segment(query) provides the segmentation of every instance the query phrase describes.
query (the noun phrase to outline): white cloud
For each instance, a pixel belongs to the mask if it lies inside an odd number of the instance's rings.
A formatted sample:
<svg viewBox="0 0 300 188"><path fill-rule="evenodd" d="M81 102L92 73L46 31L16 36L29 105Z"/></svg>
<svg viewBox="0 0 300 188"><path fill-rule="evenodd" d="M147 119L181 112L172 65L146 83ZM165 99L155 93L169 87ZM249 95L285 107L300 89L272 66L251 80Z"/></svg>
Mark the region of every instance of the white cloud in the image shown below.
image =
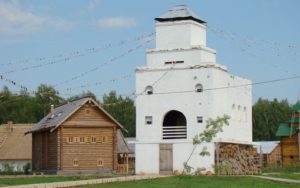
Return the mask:
<svg viewBox="0 0 300 188"><path fill-rule="evenodd" d="M45 23L47 19L45 18L36 16L30 12L21 10L18 1L11 1L6 3L4 2L0 2L0 33L15 34L32 32L40 30L40 26L44 24Z"/></svg>
<svg viewBox="0 0 300 188"><path fill-rule="evenodd" d="M49 24L51 25L58 30L62 30L67 31L73 28L74 24L74 23L68 20L67 20L60 18L55 18L57 19L52 19L51 23Z"/></svg>
<svg viewBox="0 0 300 188"><path fill-rule="evenodd" d="M61 18L57 18L53 19L48 17L38 16L27 10L22 9L18 0L14 0L12 1L0 1L0 34L9 35L14 35L31 33L41 31L48 27L53 27L60 30L65 30L69 29L73 26L72 22L65 20Z"/></svg>
<svg viewBox="0 0 300 188"><path fill-rule="evenodd" d="M112 18L107 18L99 19L98 21L98 25L102 28L128 28L133 27L137 25L137 22L135 18L129 17L110 17Z"/></svg>

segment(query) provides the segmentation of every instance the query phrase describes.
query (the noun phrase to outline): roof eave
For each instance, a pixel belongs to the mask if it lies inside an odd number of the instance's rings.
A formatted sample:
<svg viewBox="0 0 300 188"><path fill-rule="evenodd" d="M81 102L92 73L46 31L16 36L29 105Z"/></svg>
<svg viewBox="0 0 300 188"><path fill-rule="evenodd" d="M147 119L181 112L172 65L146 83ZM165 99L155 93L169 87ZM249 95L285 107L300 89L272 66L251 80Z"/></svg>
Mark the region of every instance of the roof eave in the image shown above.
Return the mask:
<svg viewBox="0 0 300 188"><path fill-rule="evenodd" d="M201 24L206 24L206 22L200 19L190 16L186 17L179 17L165 18L161 18L159 17L155 18L155 21L161 22L165 22L169 21L173 22L176 21L191 20L195 21Z"/></svg>

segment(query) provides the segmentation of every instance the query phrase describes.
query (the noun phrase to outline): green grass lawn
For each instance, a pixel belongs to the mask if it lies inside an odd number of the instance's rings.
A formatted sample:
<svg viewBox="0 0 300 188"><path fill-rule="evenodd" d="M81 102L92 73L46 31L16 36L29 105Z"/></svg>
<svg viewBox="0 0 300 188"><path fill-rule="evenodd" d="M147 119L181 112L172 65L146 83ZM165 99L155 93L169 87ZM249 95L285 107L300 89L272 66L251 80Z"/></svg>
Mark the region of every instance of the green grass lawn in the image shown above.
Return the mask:
<svg viewBox="0 0 300 188"><path fill-rule="evenodd" d="M265 176L280 178L291 179L296 180L300 180L300 174L298 173L266 173L262 175Z"/></svg>
<svg viewBox="0 0 300 188"><path fill-rule="evenodd" d="M127 188L165 188L176 188L174 187L183 188L199 188L203 187L208 188L263 188L291 188L295 187L299 188L299 185L279 183L273 182L268 180L264 180L250 177L239 177L227 176L229 177L211 176L176 176L172 177L150 180L146 180L126 182L112 183L102 184L96 185L80 186L83 188L94 188L98 187L109 188L120 188L118 187ZM70 177L72 176L64 177L41 177L19 178L0 178L0 186L18 185L40 183L60 182L65 181L70 181L97 178L101 177L94 176Z"/></svg>
<svg viewBox="0 0 300 188"><path fill-rule="evenodd" d="M97 176L55 176L51 177L27 177L5 178L0 178L0 188L1 186L18 185L30 184L45 183L57 182L70 181L80 180L89 179L93 179L100 178Z"/></svg>
<svg viewBox="0 0 300 188"><path fill-rule="evenodd" d="M271 181L265 180L249 177L225 177L209 176L211 177L203 176L198 177L192 176L177 176L173 177L159 179L149 180L144 180L132 182L128 182L112 183L95 185L81 186L83 188L94 188L98 187L103 188L120 188L118 187L127 188L178 188L202 188L200 187L207 188L295 188L299 188L299 183L298 185L292 184L276 183Z"/></svg>

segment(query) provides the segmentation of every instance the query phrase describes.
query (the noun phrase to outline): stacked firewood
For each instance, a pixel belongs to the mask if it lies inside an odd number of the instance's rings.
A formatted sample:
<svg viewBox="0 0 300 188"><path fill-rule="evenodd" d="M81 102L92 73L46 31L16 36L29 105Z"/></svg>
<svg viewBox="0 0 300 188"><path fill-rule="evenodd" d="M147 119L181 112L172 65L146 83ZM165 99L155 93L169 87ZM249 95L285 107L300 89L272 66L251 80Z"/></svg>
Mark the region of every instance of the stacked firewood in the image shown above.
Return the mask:
<svg viewBox="0 0 300 188"><path fill-rule="evenodd" d="M219 147L218 152L216 152L217 156L219 153L219 157L216 157L217 162L216 160L217 173L221 175L251 175L260 173L261 169L260 161L260 157L256 150L257 149L250 145L235 144L227 143L220 143Z"/></svg>

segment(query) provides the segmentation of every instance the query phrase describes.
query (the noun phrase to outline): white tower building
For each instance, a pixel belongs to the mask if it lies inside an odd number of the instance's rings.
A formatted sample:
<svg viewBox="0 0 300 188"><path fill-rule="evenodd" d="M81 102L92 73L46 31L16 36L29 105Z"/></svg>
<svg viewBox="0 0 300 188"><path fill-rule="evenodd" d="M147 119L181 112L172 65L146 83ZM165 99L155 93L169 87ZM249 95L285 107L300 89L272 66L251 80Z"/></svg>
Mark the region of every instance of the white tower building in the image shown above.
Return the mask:
<svg viewBox="0 0 300 188"><path fill-rule="evenodd" d="M156 48L147 50L147 66L136 68L136 90L137 94L136 105L136 173L160 173L183 169L183 164L189 157L193 149L192 139L197 134L204 130L207 118L215 118L226 114L231 116L230 125L224 128L224 132L218 134L213 143L205 143L211 156L203 157L199 156L200 147L192 154L189 164L195 168L202 167L212 171L212 166L215 162L215 142L252 143L252 90L251 85L242 87L234 87L242 85L251 84L250 80L234 76L229 74L226 67L216 62L216 50L206 47L206 23L184 5L180 5L172 8L168 11L155 19L156 35Z"/></svg>

